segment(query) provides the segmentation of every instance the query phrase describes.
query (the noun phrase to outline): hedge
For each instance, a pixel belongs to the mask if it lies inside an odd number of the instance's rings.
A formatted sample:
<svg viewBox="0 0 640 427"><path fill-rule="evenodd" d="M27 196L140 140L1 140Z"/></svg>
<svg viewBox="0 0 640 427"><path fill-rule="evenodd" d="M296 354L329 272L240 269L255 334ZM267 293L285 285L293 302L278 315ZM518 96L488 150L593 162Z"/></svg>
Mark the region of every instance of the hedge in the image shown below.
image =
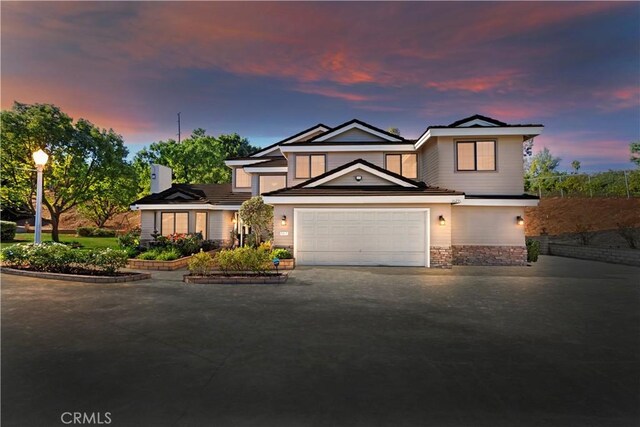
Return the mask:
<svg viewBox="0 0 640 427"><path fill-rule="evenodd" d="M11 241L15 239L15 237L17 226L16 222L4 221L0 221L0 240L5 241Z"/></svg>

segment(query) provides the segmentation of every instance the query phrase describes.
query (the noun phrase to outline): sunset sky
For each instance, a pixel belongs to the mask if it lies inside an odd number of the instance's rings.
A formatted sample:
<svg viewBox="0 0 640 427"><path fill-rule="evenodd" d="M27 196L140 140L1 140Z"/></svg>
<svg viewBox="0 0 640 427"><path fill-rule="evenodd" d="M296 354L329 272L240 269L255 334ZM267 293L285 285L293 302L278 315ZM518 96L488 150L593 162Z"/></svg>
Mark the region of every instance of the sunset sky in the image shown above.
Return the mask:
<svg viewBox="0 0 640 427"><path fill-rule="evenodd" d="M428 125L444 124L478 113L511 123L543 123L546 131L535 142L536 151L545 146L562 159L565 170L573 159L581 160L584 170L631 168L628 144L640 138L640 3L573 3L207 3L199 2L35 3L1 2L1 103L4 110L14 102L57 104L74 118L83 117L102 127L110 127L122 135L132 152L154 141L176 137L176 113L181 111L183 137L199 126L214 134L237 132L259 146L270 144L319 122L333 126L356 117L383 128L398 127L406 138L418 137Z"/></svg>

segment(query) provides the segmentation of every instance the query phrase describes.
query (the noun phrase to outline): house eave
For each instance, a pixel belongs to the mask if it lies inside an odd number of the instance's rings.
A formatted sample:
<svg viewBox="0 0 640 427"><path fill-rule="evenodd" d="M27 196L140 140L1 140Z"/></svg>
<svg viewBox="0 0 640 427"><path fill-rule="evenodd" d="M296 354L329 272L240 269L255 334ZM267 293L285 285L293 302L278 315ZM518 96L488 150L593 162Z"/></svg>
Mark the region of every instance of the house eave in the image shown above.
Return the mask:
<svg viewBox="0 0 640 427"><path fill-rule="evenodd" d="M266 204L273 205L289 204L290 205L313 204L331 204L358 205L391 204L418 204L433 203L456 204L461 203L464 199L464 195L444 195L440 196L428 195L413 195L409 196L263 196L263 199Z"/></svg>
<svg viewBox="0 0 640 427"><path fill-rule="evenodd" d="M415 143L414 149L418 149L432 137L445 136L461 137L490 136L508 136L519 135L526 136L526 139L539 135L543 132L544 126L508 126L506 127L492 126L486 127L468 127L446 128L436 128L428 129Z"/></svg>

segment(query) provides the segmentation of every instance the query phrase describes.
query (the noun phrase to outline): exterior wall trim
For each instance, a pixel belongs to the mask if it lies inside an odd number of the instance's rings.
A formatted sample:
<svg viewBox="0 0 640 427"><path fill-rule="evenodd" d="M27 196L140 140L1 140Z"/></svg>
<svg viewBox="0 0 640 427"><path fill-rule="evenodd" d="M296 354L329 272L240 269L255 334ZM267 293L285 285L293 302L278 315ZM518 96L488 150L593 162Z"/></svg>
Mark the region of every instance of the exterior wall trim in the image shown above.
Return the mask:
<svg viewBox="0 0 640 427"><path fill-rule="evenodd" d="M537 206L539 203L539 199L474 199L466 198L460 202L458 206L509 206L513 207L515 206L519 207L524 206Z"/></svg>
<svg viewBox="0 0 640 427"><path fill-rule="evenodd" d="M361 163L357 163L347 168L342 170L341 170L314 182L303 187L308 188L312 188L325 183L356 170L361 169L386 180L402 186L402 187L413 188L417 188L417 186L384 173L370 167Z"/></svg>
<svg viewBox="0 0 640 427"><path fill-rule="evenodd" d="M541 134L544 128L540 126L533 126L527 127L523 126L513 127L504 127L492 126L487 128L470 127L450 128L430 129L421 136L415 144L415 149L417 149L423 145L429 138L440 136L465 137L488 136L497 136L520 135L536 136Z"/></svg>
<svg viewBox="0 0 640 427"><path fill-rule="evenodd" d="M457 204L464 200L464 195L458 195L456 196L348 196L285 196L263 196L265 203L273 205L280 204L377 204L411 204L438 203Z"/></svg>
<svg viewBox="0 0 640 427"><path fill-rule="evenodd" d="M238 210L240 207L240 205L222 205L200 204L183 204L185 205L177 204L147 204L143 205L131 205L130 208L132 210L154 210L173 211L196 210L208 210L212 211L223 210Z"/></svg>
<svg viewBox="0 0 640 427"><path fill-rule="evenodd" d="M261 167L257 166L259 167L245 167L243 168L245 172L250 173L284 173L288 172L288 167Z"/></svg>
<svg viewBox="0 0 640 427"><path fill-rule="evenodd" d="M347 145L343 144L310 146L312 145L298 146L300 145L288 146L280 146L282 153L299 152L363 152L397 151L404 152L412 152L416 150L413 144L375 144L359 143Z"/></svg>

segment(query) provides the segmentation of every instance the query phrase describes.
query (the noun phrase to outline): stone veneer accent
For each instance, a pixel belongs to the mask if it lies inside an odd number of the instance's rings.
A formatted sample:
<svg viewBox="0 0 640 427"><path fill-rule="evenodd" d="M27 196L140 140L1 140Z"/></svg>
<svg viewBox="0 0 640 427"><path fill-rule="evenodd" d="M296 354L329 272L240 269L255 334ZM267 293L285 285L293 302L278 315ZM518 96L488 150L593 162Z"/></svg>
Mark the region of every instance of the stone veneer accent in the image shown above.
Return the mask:
<svg viewBox="0 0 640 427"><path fill-rule="evenodd" d="M430 268L439 268L448 269L452 268L452 247L436 247L432 246L430 249Z"/></svg>
<svg viewBox="0 0 640 427"><path fill-rule="evenodd" d="M526 246L487 246L465 245L452 246L453 260L453 265L501 265L505 266L512 265L517 265L522 266L526 265L527 255Z"/></svg>

